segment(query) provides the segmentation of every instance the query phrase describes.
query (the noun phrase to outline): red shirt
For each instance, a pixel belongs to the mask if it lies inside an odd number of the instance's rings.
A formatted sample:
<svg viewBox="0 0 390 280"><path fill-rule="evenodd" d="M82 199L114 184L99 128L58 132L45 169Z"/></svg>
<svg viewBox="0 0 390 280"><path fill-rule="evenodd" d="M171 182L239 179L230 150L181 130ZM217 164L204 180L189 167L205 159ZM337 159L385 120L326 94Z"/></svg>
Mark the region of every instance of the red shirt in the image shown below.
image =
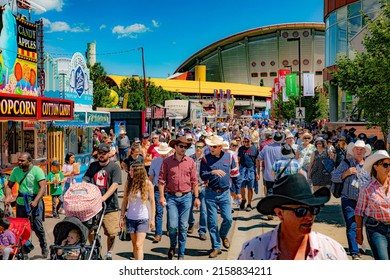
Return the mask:
<svg viewBox="0 0 390 280"><path fill-rule="evenodd" d="M147 151L147 154L150 154L152 157L153 160L155 157L159 157L161 155L156 151L157 150L153 148L158 147L160 146L160 142L158 145L154 144L150 145Z"/></svg>
<svg viewBox="0 0 390 280"><path fill-rule="evenodd" d="M193 186L197 185L198 182L196 170L196 165L193 159L185 155L181 161L178 160L174 154L164 159L161 168L159 175L159 183L165 184L165 191L169 193L173 193L178 192L186 193L192 191Z"/></svg>

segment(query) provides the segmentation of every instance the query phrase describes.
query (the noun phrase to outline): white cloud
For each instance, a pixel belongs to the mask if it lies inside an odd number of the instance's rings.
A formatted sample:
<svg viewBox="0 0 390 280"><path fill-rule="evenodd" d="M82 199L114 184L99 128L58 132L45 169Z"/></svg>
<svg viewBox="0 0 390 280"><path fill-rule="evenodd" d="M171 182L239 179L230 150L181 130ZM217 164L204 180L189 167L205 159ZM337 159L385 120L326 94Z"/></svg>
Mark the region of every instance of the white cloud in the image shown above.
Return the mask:
<svg viewBox="0 0 390 280"><path fill-rule="evenodd" d="M107 26L104 24L102 24L99 28L99 30L105 29Z"/></svg>
<svg viewBox="0 0 390 280"><path fill-rule="evenodd" d="M160 23L153 19L152 22L153 26L156 28L158 28L160 25Z"/></svg>
<svg viewBox="0 0 390 280"><path fill-rule="evenodd" d="M68 23L62 21L52 22L48 19L46 18L42 18L44 26L48 28L48 33L61 32L70 32L74 33L87 32L90 30L88 27L84 27L80 26L70 27Z"/></svg>
<svg viewBox="0 0 390 280"><path fill-rule="evenodd" d="M118 34L118 38L128 37L131 38L137 38L138 34L144 33L150 30L143 24L134 24L126 27L120 25L116 26L112 29L112 33L114 34Z"/></svg>

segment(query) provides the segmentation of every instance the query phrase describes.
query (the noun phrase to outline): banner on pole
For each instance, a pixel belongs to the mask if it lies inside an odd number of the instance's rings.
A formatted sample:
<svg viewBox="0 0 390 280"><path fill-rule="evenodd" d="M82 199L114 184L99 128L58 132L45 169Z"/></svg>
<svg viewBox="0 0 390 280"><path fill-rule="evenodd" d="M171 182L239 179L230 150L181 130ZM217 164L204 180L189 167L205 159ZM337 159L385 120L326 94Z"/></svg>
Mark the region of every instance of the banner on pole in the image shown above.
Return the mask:
<svg viewBox="0 0 390 280"><path fill-rule="evenodd" d="M303 73L303 96L314 96L314 73Z"/></svg>
<svg viewBox="0 0 390 280"><path fill-rule="evenodd" d="M293 96L291 97L295 97L299 95L299 89L297 83L297 74L293 73L294 74L287 74L286 77L286 94L288 97Z"/></svg>
<svg viewBox="0 0 390 280"><path fill-rule="evenodd" d="M283 87L282 90L282 96L283 102L289 102L288 95L287 97L286 91L286 87Z"/></svg>

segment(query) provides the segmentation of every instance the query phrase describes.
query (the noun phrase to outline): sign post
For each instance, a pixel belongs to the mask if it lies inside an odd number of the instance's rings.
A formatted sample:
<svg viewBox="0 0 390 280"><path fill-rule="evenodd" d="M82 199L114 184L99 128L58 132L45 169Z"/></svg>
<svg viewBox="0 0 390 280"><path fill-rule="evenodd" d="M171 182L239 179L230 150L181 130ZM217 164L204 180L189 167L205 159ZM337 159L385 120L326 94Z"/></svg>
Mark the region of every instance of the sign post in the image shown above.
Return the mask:
<svg viewBox="0 0 390 280"><path fill-rule="evenodd" d="M296 118L299 119L305 119L305 107L296 107Z"/></svg>

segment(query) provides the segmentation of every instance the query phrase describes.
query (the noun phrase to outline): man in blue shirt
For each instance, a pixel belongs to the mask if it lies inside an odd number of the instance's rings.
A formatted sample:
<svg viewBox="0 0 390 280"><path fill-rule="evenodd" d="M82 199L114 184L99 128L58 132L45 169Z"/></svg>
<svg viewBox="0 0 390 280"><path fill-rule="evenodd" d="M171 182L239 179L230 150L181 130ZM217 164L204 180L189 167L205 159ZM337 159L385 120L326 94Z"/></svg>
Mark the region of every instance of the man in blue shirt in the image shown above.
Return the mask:
<svg viewBox="0 0 390 280"><path fill-rule="evenodd" d="M223 246L227 249L230 248L230 243L227 236L232 224L232 216L231 212L232 208L230 194L230 177L235 175L238 171L236 164L230 153L222 151L223 140L221 136L214 136L209 139L206 139L206 143L210 148L210 154L206 155L201 162L200 169L201 179L206 181L205 197L205 201L207 209L207 224L212 244L212 250L209 256L210 258L214 258L221 254L221 238ZM218 230L218 223L217 214L218 207L220 210L222 221L220 230Z"/></svg>

